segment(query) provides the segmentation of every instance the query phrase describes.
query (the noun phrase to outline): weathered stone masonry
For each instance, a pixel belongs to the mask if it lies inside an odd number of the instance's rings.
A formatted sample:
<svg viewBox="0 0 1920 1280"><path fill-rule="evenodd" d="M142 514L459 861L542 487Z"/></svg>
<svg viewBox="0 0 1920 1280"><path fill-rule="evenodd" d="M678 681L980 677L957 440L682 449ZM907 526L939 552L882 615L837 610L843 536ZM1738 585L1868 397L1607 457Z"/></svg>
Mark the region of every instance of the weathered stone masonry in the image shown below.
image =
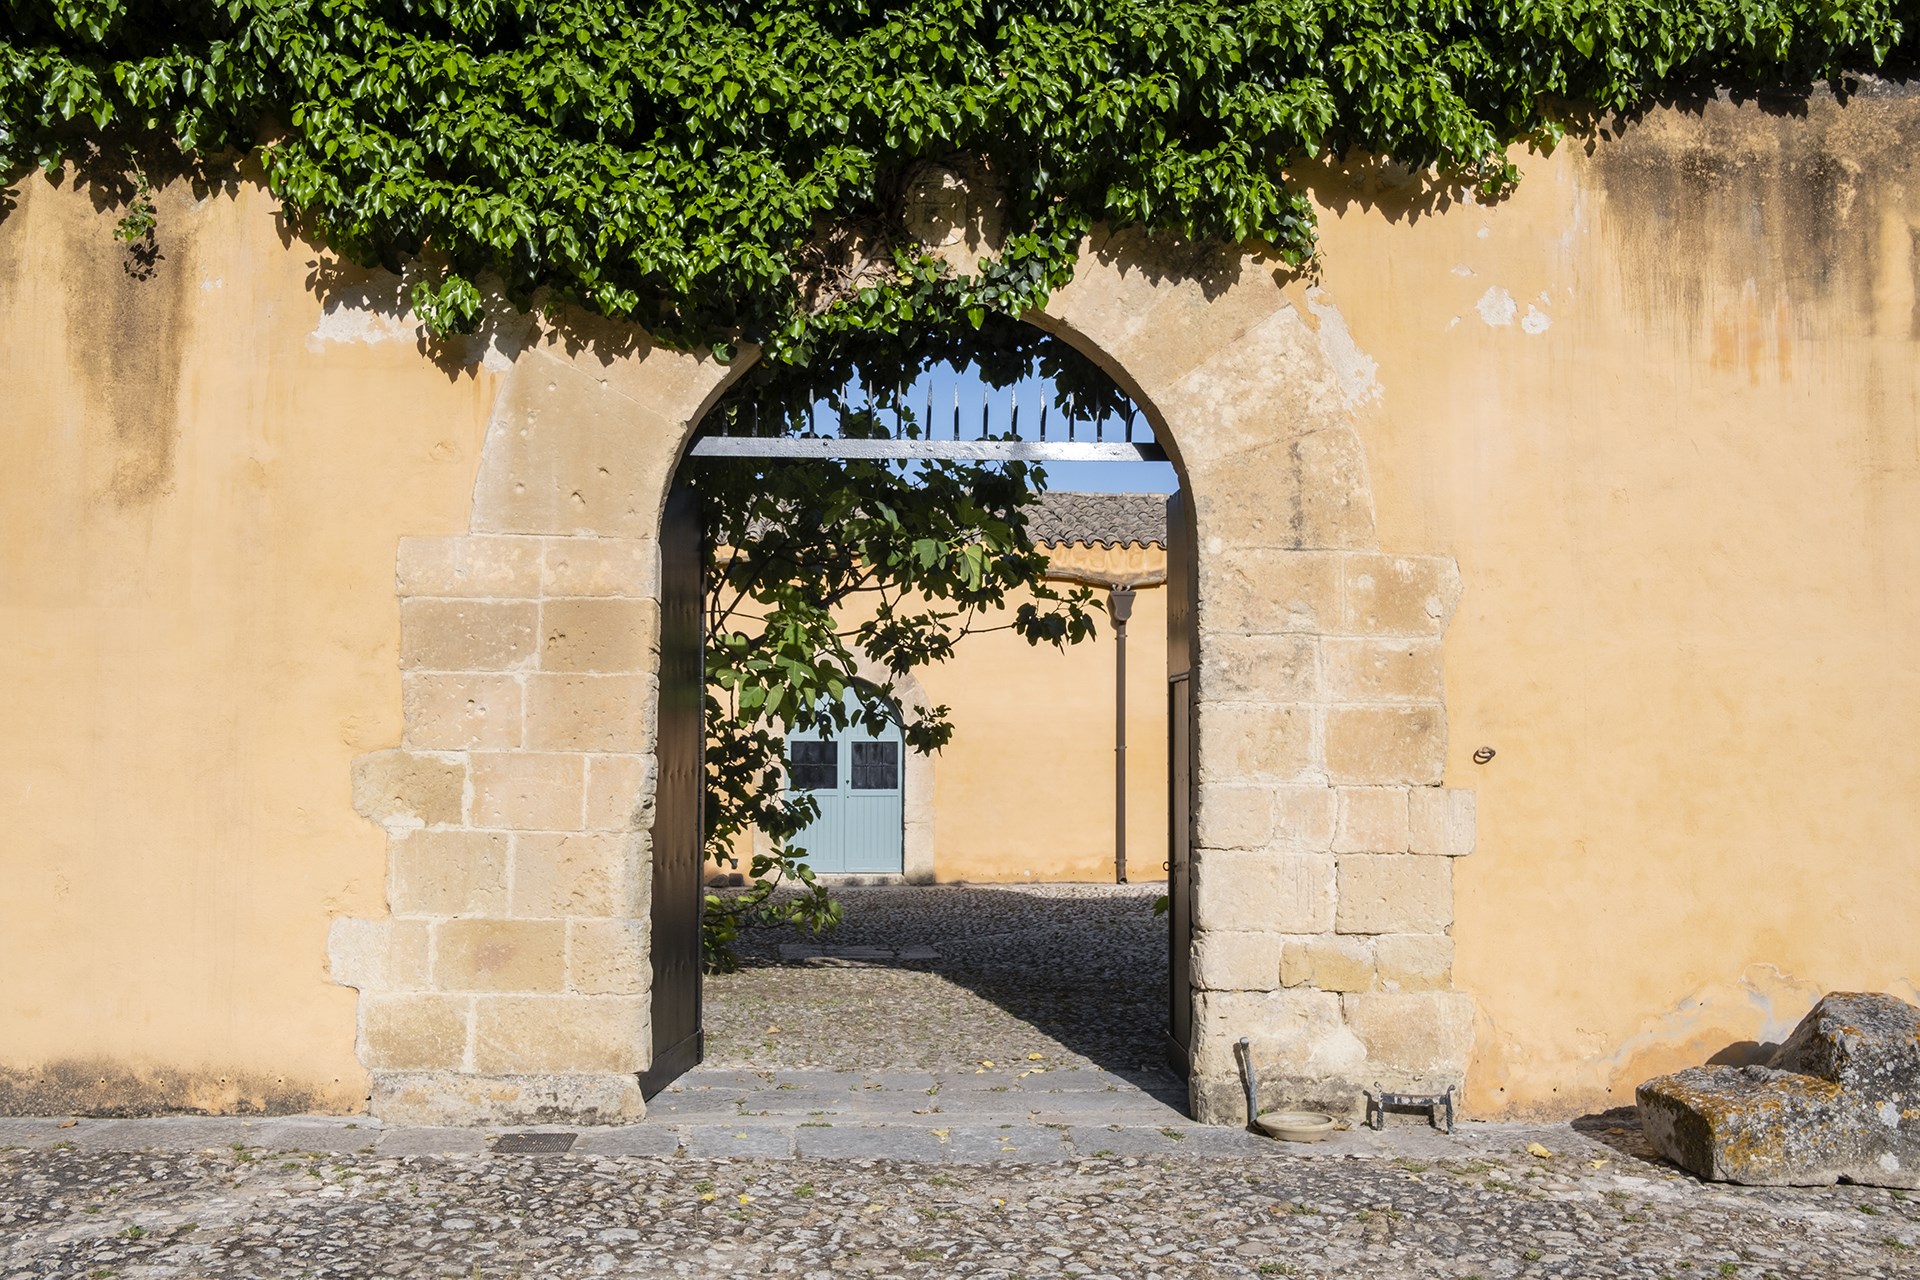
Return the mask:
<svg viewBox="0 0 1920 1280"><path fill-rule="evenodd" d="M1366 1083L1442 1087L1460 1082L1471 1044L1472 1006L1451 985L1452 860L1473 847L1472 795L1440 787L1445 731L1439 646L1461 588L1451 560L1380 552L1353 414L1353 373L1318 328L1326 309L1255 260L1192 256L1173 262L1118 241L1090 247L1081 274L1037 321L1092 354L1146 409L1177 455L1194 501L1199 540L1194 909L1195 1107L1201 1118L1229 1123L1244 1115L1232 1043L1252 1036L1273 1097L1351 1106ZM519 355L489 427L468 537L405 540L399 559L404 742L358 762L355 804L390 831L389 918L339 921L333 935L334 976L361 991L360 1052L374 1079L373 1111L390 1120L477 1122L562 1116L611 1121L643 1112L634 1077L649 1054L646 944L659 511L685 443L731 371L689 355L553 339Z"/></svg>

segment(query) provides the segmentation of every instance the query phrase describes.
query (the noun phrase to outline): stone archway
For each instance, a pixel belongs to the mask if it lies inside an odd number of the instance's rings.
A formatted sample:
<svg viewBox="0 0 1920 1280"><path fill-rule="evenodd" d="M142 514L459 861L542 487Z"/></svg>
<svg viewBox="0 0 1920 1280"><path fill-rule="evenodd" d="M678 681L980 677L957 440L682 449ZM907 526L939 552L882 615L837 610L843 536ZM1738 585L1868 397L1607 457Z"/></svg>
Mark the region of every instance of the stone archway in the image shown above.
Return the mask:
<svg viewBox="0 0 1920 1280"><path fill-rule="evenodd" d="M1367 1082L1409 1089L1459 1083L1471 1041L1471 1003L1451 989L1452 857L1472 848L1472 795L1440 787L1445 730L1438 646L1460 588L1451 560L1378 551L1366 467L1351 415L1369 374L1329 304L1264 260L1117 238L1089 245L1077 276L1035 320L1091 354L1143 408L1180 463L1198 527L1192 1098L1198 1117L1227 1123L1245 1116L1231 1045L1252 1036L1272 1089L1349 1108ZM336 922L331 946L335 980L360 989L359 1055L373 1076L373 1110L387 1120L428 1122L615 1121L643 1113L636 1077L650 1055L647 918L657 685L658 529L668 484L700 419L738 370L590 325L548 336L516 358L489 427L467 536L404 540L398 556L405 739L356 763L355 805L390 831L389 917Z"/></svg>

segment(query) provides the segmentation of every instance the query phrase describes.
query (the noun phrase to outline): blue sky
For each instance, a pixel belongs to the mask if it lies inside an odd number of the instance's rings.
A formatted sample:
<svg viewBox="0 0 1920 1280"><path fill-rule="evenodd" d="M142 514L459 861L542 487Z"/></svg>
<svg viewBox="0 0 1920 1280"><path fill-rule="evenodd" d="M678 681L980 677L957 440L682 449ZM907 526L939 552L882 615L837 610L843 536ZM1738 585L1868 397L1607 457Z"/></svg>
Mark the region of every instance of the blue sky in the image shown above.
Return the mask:
<svg viewBox="0 0 1920 1280"><path fill-rule="evenodd" d="M1051 381L1035 376L1003 389L988 388L970 366L961 372L943 364L927 372L914 385L905 402L916 420L930 418L934 438L953 437L957 404L960 438L978 437L984 428L996 435L1004 434L1014 422L1016 405L1021 438L1036 439L1043 404L1047 405L1047 439L1067 439L1058 411L1052 407ZM1049 489L1100 492L1172 493L1179 485L1171 463L1126 461L1122 462L1052 462L1045 465ZM1127 423L1115 416L1099 424L1083 421L1074 424L1074 439L1125 440ZM1153 432L1143 415L1134 415L1131 438L1137 441L1153 441ZM816 407L815 428L821 434L832 434L833 423L823 404Z"/></svg>

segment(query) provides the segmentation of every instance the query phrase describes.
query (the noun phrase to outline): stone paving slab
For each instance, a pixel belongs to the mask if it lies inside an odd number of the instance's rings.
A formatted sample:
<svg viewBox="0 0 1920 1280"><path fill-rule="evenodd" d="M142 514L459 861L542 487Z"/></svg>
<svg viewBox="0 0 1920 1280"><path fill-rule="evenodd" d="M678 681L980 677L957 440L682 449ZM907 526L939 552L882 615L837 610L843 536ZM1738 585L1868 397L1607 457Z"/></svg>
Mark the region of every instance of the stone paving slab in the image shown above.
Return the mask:
<svg viewBox="0 0 1920 1280"><path fill-rule="evenodd" d="M581 1130L579 1138L569 1154L579 1156L673 1156L682 1148L682 1132L672 1128L648 1125L622 1126Z"/></svg>
<svg viewBox="0 0 1920 1280"><path fill-rule="evenodd" d="M795 1128L763 1126L747 1128L734 1126L694 1125L679 1130L683 1147L689 1156L707 1158L759 1158L788 1159L794 1154Z"/></svg>
<svg viewBox="0 0 1920 1280"><path fill-rule="evenodd" d="M487 1152L486 1141L488 1131L466 1128L419 1127L415 1128L398 1128L383 1132L375 1146L375 1151L382 1155L425 1155L482 1154Z"/></svg>
<svg viewBox="0 0 1920 1280"><path fill-rule="evenodd" d="M65 1138L81 1149L147 1150L177 1152L188 1152L245 1145L251 1136L251 1124L238 1118L180 1116L103 1121L83 1121L64 1133Z"/></svg>
<svg viewBox="0 0 1920 1280"><path fill-rule="evenodd" d="M940 1162L947 1158L941 1134L932 1129L882 1124L843 1126L799 1126L796 1131L797 1154L803 1158L893 1160L913 1162Z"/></svg>

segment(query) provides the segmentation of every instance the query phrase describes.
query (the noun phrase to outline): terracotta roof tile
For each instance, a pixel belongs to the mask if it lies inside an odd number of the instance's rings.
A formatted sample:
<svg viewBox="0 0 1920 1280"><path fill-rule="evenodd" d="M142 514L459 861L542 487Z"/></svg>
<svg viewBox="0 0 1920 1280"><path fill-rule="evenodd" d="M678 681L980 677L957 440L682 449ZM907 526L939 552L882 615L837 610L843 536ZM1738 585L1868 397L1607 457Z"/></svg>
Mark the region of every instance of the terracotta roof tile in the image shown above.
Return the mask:
<svg viewBox="0 0 1920 1280"><path fill-rule="evenodd" d="M1138 545L1166 545L1166 495L1126 493L1121 494L1049 491L1028 509L1029 530L1036 543L1055 545L1077 543L1113 546Z"/></svg>

